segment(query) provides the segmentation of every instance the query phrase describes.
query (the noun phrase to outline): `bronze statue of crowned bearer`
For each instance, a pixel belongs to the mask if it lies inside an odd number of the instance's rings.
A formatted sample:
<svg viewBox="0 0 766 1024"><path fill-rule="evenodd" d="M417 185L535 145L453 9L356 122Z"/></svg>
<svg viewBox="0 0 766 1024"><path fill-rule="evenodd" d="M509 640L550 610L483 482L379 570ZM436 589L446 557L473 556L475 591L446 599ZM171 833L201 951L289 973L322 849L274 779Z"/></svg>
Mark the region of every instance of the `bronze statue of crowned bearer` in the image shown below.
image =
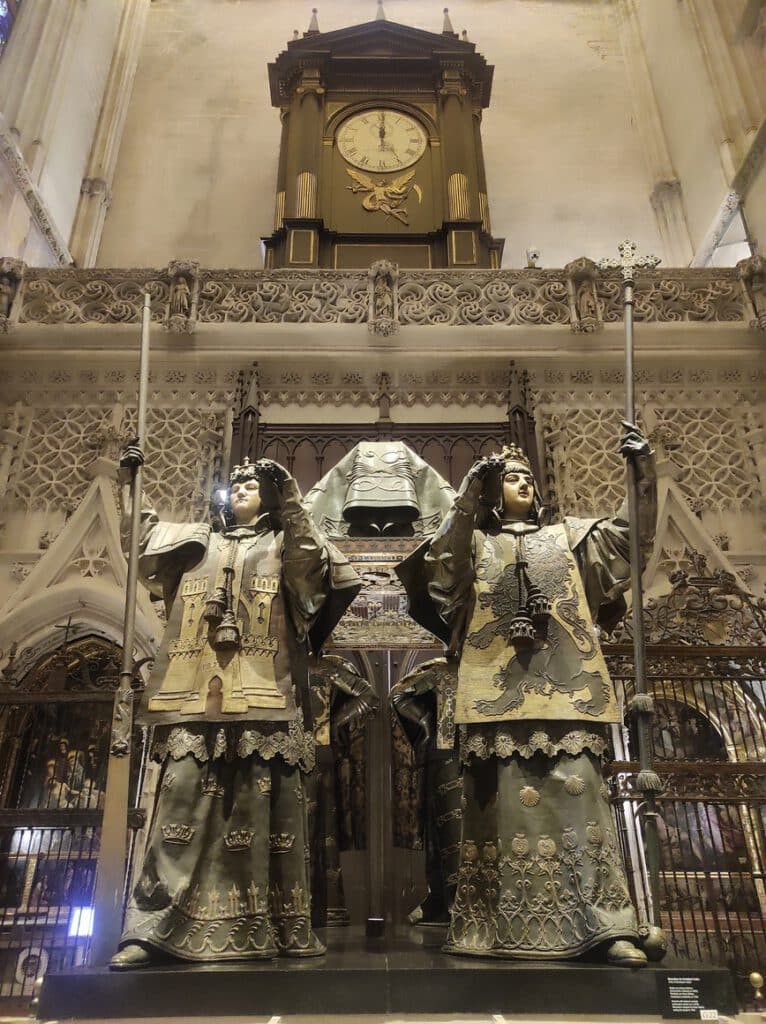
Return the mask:
<svg viewBox="0 0 766 1024"><path fill-rule="evenodd" d="M610 726L619 720L617 701L597 636L596 624L611 626L625 613L623 594L630 585L630 561L626 507L613 518L582 519L568 516L556 525L542 524L539 491L525 452L513 446L472 466L438 532L401 564L398 571L411 597L411 614L425 625L440 615L440 634L459 660L455 712L462 772L463 813L459 870L445 949L454 954L530 959L571 958L593 951L614 965L641 967L647 962L625 876L601 768L609 747ZM622 455L634 459L641 493L641 525L644 542L653 538L656 509L654 461L646 441L631 425L620 443Z"/></svg>
<svg viewBox="0 0 766 1024"><path fill-rule="evenodd" d="M112 960L114 970L138 967L168 956L190 961L257 959L321 956L325 949L312 931L304 777L314 766L315 748L309 695L309 653L319 649L358 591L359 579L341 555L330 545L304 509L296 482L279 464L266 460L233 469L219 533L206 524L161 523L151 510L143 511L139 571L143 583L166 605L168 623L138 718L153 728L151 755L162 764L145 855L129 902L120 948ZM140 448L127 448L122 465L144 460Z"/></svg>

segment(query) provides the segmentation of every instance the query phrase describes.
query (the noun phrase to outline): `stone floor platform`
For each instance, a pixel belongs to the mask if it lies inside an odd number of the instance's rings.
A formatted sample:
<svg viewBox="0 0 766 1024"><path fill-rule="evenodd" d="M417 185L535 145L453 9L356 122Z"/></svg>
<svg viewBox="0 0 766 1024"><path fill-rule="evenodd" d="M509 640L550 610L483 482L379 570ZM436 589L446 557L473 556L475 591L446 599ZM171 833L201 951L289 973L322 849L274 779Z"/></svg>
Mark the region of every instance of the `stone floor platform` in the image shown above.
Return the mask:
<svg viewBox="0 0 766 1024"><path fill-rule="evenodd" d="M725 1015L737 1013L732 977L726 969L670 960L635 971L596 963L531 963L447 956L439 950L444 937L439 930L409 929L368 941L359 929L333 929L323 935L329 946L327 956L315 959L242 964L165 965L128 972L112 972L105 968L82 968L45 976L37 1012L40 1020L64 1019L259 1016L302 1014L444 1014L663 1015L667 1002L668 978L693 974L705 995L705 1003Z"/></svg>

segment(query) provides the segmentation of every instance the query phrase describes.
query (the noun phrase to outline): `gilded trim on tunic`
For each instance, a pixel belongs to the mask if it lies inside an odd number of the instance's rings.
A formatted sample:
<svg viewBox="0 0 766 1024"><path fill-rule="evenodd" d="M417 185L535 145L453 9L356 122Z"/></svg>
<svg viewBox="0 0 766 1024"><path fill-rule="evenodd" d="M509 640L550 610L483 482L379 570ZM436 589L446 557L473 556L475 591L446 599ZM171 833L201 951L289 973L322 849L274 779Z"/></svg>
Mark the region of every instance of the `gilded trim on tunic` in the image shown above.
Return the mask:
<svg viewBox="0 0 766 1024"><path fill-rule="evenodd" d="M211 743L211 730L204 724L191 724L187 726L160 727L156 731L150 754L155 760L162 761L169 757L176 762L190 754L200 763L222 759L230 760L236 757L244 758L256 753L266 761L278 755L291 765L299 764L304 771L312 771L315 761L315 750L312 734L306 731L298 721L286 723L265 723L256 727L243 723L226 726L216 730Z"/></svg>
<svg viewBox="0 0 766 1024"><path fill-rule="evenodd" d="M527 759L539 753L552 758L562 753L576 755L588 750L598 757L603 757L610 748L605 732L570 728L570 723L546 723L546 728L529 731L529 723L492 723L485 726L468 726L465 738L461 742L461 758L465 762L472 754L484 761L493 756L508 758L515 754Z"/></svg>

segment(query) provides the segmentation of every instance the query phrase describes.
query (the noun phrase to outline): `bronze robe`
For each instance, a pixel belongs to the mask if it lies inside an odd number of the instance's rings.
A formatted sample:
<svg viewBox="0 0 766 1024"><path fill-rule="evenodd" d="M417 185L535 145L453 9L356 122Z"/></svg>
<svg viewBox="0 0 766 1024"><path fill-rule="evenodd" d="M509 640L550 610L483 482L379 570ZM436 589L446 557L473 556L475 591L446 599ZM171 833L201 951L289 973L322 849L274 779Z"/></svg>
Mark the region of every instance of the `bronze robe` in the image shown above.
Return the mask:
<svg viewBox="0 0 766 1024"><path fill-rule="evenodd" d="M372 685L346 660L336 655L322 655L310 669L311 697L316 748L316 767L305 778L311 855L311 886L313 921L316 926L344 926L350 923L343 882L340 854L343 850L363 850L366 846L366 719L368 714L377 712L379 701Z"/></svg>
<svg viewBox="0 0 766 1024"><path fill-rule="evenodd" d="M505 524L494 537L473 531L475 507L469 495L461 494L422 558L429 595L452 632L453 648L462 650L455 720L461 728L464 805L460 869L445 950L455 953L520 958L567 958L619 938L636 939L637 927L600 766L608 747L609 723L616 720L614 693L598 643L594 622L616 621L624 607L621 596L630 584L628 528L625 518L590 520L566 519L561 526L540 528L535 524ZM516 568L525 561L528 577L550 599L551 613L531 648L523 652L508 641L508 626L519 608Z"/></svg>
<svg viewBox="0 0 766 1024"><path fill-rule="evenodd" d="M140 941L189 961L314 955L324 949L312 933L308 863L308 838L303 774L314 766L314 745L308 697L308 639L320 644L358 590L358 579L343 558L326 543L302 507L293 486L282 509L282 532L275 532L268 513L251 526L236 527L216 536L203 523L189 526L159 523L153 513L146 513L139 570L147 586L165 601L169 622L139 715L150 725L157 721L151 755L162 764L144 859L127 911L122 943ZM202 619L206 601L220 577L222 563L234 567L233 603L242 641L235 650L216 651L210 643L214 630Z"/></svg>
<svg viewBox="0 0 766 1024"><path fill-rule="evenodd" d="M408 916L409 923L424 925L446 924L454 897L460 857L461 804L462 786L458 753L455 747L455 702L457 675L455 663L443 658L436 658L423 663L399 681L390 692L393 734L394 845L409 849L425 849L427 896Z"/></svg>

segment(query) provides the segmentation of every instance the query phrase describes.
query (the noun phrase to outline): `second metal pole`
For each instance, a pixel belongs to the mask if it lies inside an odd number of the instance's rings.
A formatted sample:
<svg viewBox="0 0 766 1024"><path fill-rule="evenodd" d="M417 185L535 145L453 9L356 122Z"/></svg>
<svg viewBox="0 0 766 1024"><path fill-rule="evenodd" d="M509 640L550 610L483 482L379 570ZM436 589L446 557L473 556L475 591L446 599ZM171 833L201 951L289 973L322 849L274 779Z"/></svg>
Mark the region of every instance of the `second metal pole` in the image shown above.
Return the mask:
<svg viewBox="0 0 766 1024"><path fill-rule="evenodd" d="M121 671L113 709L112 727L94 904L93 938L88 962L93 966L105 966L117 949L122 929L122 912L128 842L127 837L133 709L135 623L142 499L142 465L133 465L131 469L131 526L127 570ZM139 366L139 386L135 442L140 446L145 442L149 363L150 296L146 292L144 299Z"/></svg>
<svg viewBox="0 0 766 1024"><path fill-rule="evenodd" d="M659 925L659 850L653 761L652 714L650 701L635 701L635 713L640 771L637 780L637 787L643 799L643 824L649 888L649 911L650 923ZM641 540L640 531L638 482L634 458L629 456L626 461L626 482L628 505L635 685L635 695L646 698L648 691L646 676L646 658L644 632ZM626 351L626 421L631 424L635 423L633 319L634 301L632 275L624 278L624 312Z"/></svg>

